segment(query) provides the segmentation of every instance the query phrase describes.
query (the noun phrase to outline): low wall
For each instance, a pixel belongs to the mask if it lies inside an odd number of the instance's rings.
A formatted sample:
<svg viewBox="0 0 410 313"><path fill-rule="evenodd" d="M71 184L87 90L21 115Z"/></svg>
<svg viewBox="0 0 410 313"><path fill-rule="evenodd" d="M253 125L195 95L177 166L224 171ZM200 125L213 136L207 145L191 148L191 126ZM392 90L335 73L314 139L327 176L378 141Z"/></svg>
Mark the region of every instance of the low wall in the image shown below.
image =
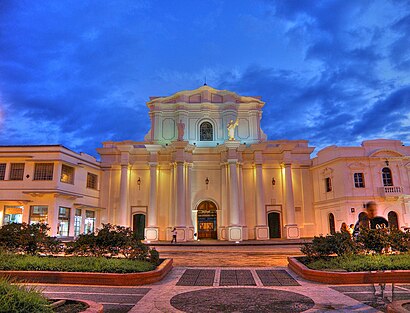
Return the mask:
<svg viewBox="0 0 410 313"><path fill-rule="evenodd" d="M80 272L41 271L0 271L0 277L10 277L19 281L40 283L57 284L71 284L94 285L125 286L135 286L149 284L162 280L172 268L173 260L171 259L165 259L155 270L146 272L136 273L102 273Z"/></svg>
<svg viewBox="0 0 410 313"><path fill-rule="evenodd" d="M298 275L307 280L329 284L361 284L384 283L410 283L410 270L402 270L357 272L338 272L314 270L310 269L293 257L288 257L288 267Z"/></svg>

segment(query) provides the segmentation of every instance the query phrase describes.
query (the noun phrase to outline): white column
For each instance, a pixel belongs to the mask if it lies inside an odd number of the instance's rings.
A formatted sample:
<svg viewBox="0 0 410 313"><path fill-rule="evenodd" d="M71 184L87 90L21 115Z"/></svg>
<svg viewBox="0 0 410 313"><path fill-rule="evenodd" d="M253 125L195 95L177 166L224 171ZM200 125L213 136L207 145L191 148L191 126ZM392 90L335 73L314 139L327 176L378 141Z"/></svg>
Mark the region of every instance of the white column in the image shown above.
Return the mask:
<svg viewBox="0 0 410 313"><path fill-rule="evenodd" d="M265 240L269 239L269 228L267 227L266 214L264 195L263 180L263 176L262 164L255 164L255 185L256 207L256 220L255 235L257 240Z"/></svg>
<svg viewBox="0 0 410 313"><path fill-rule="evenodd" d="M128 190L128 164L121 164L121 168L120 187L119 212L118 210L116 218L117 224L118 224L122 226L129 226L129 217L127 212L128 210L127 200Z"/></svg>
<svg viewBox="0 0 410 313"><path fill-rule="evenodd" d="M240 213L239 209L238 192L238 179L236 167L237 166L236 161L230 161L229 164L229 176L230 180L229 184L230 198L230 212L229 217L231 226L239 226L240 224Z"/></svg>
<svg viewBox="0 0 410 313"><path fill-rule="evenodd" d="M186 202L184 188L185 190L184 179L184 163L182 162L177 162L176 167L176 174L177 178L176 187L176 197L177 195L176 204L176 223L178 227L185 227L186 225L186 216L185 211L186 207L185 204Z"/></svg>
<svg viewBox="0 0 410 313"><path fill-rule="evenodd" d="M149 197L148 216L148 227L156 227L157 225L157 163L151 163L149 164L150 168L150 192Z"/></svg>
<svg viewBox="0 0 410 313"><path fill-rule="evenodd" d="M185 210L186 217L187 235L187 240L191 241L194 240L194 230L192 213L191 202L191 185L192 177L191 179L192 173L192 164L186 163L185 168L185 195L186 199L185 202L186 207Z"/></svg>
<svg viewBox="0 0 410 313"><path fill-rule="evenodd" d="M225 240L227 239L226 232L226 226L229 225L228 220L228 213L229 205L227 180L228 182L227 175L228 171L227 170L227 164L222 162L221 167L221 196L220 215L219 213L217 217L218 229L218 239L221 240Z"/></svg>
<svg viewBox="0 0 410 313"><path fill-rule="evenodd" d="M159 229L157 225L157 189L158 191L157 171L158 167L156 162L149 162L150 170L150 187L148 212L148 216L147 220L148 220L147 226L145 229L145 239L148 241L155 241L159 240Z"/></svg>
<svg viewBox="0 0 410 313"><path fill-rule="evenodd" d="M256 220L257 226L266 226L266 214L265 210L264 193L263 183L262 172L262 164L256 164L255 169L255 176L256 188L255 192L256 198Z"/></svg>
<svg viewBox="0 0 410 313"><path fill-rule="evenodd" d="M294 196L293 192L292 173L291 164L289 163L284 164L285 174L285 200L286 222L286 226L285 226L287 238L292 239L300 237L299 230L295 220L295 215Z"/></svg>
<svg viewBox="0 0 410 313"><path fill-rule="evenodd" d="M242 234L243 240L248 240L248 231L246 221L246 216L245 207L244 196L243 175L243 168L241 163L238 163L237 167L238 175L238 190L239 200L240 220L240 224L243 228L242 229Z"/></svg>
<svg viewBox="0 0 410 313"><path fill-rule="evenodd" d="M230 224L228 228L228 240L233 241L243 241L242 226L240 223L241 219L239 203L238 183L237 164L237 160L228 160L229 166L229 198L230 202L229 209L230 207L229 214L229 218Z"/></svg>
<svg viewBox="0 0 410 313"><path fill-rule="evenodd" d="M185 191L184 162L177 161L176 164L176 221L177 237L178 241L187 241L186 216L186 204Z"/></svg>

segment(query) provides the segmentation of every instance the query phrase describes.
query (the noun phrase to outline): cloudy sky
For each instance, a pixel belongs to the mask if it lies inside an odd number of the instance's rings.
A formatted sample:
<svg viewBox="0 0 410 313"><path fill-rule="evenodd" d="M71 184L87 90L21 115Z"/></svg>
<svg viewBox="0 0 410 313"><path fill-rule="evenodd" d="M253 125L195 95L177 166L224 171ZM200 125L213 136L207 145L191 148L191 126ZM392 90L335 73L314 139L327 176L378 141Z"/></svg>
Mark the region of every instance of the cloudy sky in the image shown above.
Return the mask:
<svg viewBox="0 0 410 313"><path fill-rule="evenodd" d="M410 144L410 2L396 0L368 1L364 0L316 1L293 0L275 1L240 0L220 1L166 1L107 1L34 1L0 0L0 144L63 144L72 149L96 155L95 149L108 140L142 140L149 127L146 102L151 95L168 95L180 90L197 88L202 85L206 75L208 84L216 88L231 90L244 95L261 95L265 105L262 126L270 139L307 139L319 149L327 145L357 145L364 139L395 138Z"/></svg>

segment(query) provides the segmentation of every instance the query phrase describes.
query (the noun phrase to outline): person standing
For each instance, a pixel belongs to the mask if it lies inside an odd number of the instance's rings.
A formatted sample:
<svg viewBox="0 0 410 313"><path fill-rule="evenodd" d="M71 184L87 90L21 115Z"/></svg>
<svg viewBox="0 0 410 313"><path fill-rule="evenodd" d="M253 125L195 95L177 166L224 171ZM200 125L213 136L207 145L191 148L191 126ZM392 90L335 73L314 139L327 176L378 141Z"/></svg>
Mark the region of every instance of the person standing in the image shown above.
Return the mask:
<svg viewBox="0 0 410 313"><path fill-rule="evenodd" d="M354 224L350 224L349 228L349 232L351 236L353 236L354 228Z"/></svg>
<svg viewBox="0 0 410 313"><path fill-rule="evenodd" d="M372 201L366 203L366 210L365 214L359 214L361 215L354 228L353 234L356 238L360 231L360 227L363 227L373 229L387 228L389 225L388 226L388 222L384 217L378 216L377 215L377 206L376 202Z"/></svg>
<svg viewBox="0 0 410 313"><path fill-rule="evenodd" d="M177 231L175 227L174 227L172 231L172 239L171 244L175 242L176 244L177 242Z"/></svg>
<svg viewBox="0 0 410 313"><path fill-rule="evenodd" d="M343 233L349 233L349 229L347 225L347 223L343 222L341 225L340 232Z"/></svg>

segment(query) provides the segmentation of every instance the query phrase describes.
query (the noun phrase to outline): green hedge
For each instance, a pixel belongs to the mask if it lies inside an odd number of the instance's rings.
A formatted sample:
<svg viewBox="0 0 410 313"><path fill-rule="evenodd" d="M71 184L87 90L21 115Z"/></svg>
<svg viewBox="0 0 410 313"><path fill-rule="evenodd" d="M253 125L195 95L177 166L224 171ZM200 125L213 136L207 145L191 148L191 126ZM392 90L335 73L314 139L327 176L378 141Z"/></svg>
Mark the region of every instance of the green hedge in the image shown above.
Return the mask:
<svg viewBox="0 0 410 313"><path fill-rule="evenodd" d="M144 272L156 269L154 264L147 261L109 258L101 257L81 257L77 256L67 257L44 257L28 255L18 255L6 253L0 253L0 270L44 271L82 272L124 273Z"/></svg>
<svg viewBox="0 0 410 313"><path fill-rule="evenodd" d="M355 255L336 257L330 257L309 261L307 258L303 259L303 263L311 269L320 270L345 270L351 272L367 271L386 270L410 270L410 254L406 253L393 255Z"/></svg>
<svg viewBox="0 0 410 313"><path fill-rule="evenodd" d="M315 236L311 243L304 243L300 251L305 254L307 258L311 260L324 258L331 255L344 256L359 254L387 254L391 252L400 253L408 252L410 247L410 232L405 232L395 229L389 229L385 228L381 229L371 229L361 228L360 232L357 238L352 238L349 233L345 232L341 233L338 232L332 235L322 236Z"/></svg>
<svg viewBox="0 0 410 313"><path fill-rule="evenodd" d="M10 282L4 278L0 278L0 313L52 313L53 311L49 306L48 308L49 303L47 299L38 291L32 288L26 287L26 286L10 284Z"/></svg>

